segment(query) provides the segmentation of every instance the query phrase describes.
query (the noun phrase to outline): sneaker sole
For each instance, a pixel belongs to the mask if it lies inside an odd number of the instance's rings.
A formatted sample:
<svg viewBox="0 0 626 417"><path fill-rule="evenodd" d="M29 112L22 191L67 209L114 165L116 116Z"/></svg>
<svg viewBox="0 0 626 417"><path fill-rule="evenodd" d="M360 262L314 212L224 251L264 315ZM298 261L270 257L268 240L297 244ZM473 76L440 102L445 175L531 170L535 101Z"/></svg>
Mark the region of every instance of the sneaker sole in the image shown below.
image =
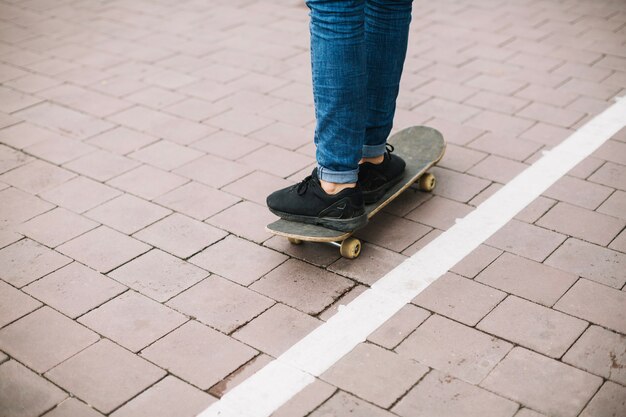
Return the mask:
<svg viewBox="0 0 626 417"><path fill-rule="evenodd" d="M319 225L327 228L344 232L352 232L365 226L368 222L368 217L366 213L354 218L346 219L337 219L323 218L311 216L306 216L287 213L274 210L270 208L270 211L283 219L296 222Z"/></svg>

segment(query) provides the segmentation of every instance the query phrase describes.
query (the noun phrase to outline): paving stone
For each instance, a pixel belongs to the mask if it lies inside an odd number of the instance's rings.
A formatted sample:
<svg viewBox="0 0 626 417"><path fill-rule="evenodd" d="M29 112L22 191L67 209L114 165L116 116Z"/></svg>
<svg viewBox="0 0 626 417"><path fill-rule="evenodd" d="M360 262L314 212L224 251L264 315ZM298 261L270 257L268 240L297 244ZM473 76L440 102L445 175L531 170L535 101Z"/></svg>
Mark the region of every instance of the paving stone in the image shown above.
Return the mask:
<svg viewBox="0 0 626 417"><path fill-rule="evenodd" d="M541 414L532 410L528 408L522 408L516 415L515 413L515 417L547 417L543 414Z"/></svg>
<svg viewBox="0 0 626 417"><path fill-rule="evenodd" d="M405 260L405 256L371 244L368 244L362 247L359 257L359 262L352 262L352 260L344 258L340 258L326 269L330 271L353 279L364 284L371 285Z"/></svg>
<svg viewBox="0 0 626 417"><path fill-rule="evenodd" d="M195 321L190 321L142 351L142 356L164 368L173 374L203 390L211 387L255 356L257 352L253 349L237 341Z"/></svg>
<svg viewBox="0 0 626 417"><path fill-rule="evenodd" d="M34 105L42 101L43 99L8 88L0 87L0 99L2 103L0 106L0 110L7 113L13 113L17 111Z"/></svg>
<svg viewBox="0 0 626 417"><path fill-rule="evenodd" d="M71 262L68 258L52 250L29 239L23 239L1 250L0 251L0 262L3 266L3 270L0 273L0 278L13 285L19 287L25 286L31 282L36 280L49 273L54 271Z"/></svg>
<svg viewBox="0 0 626 417"><path fill-rule="evenodd" d="M608 162L589 177L590 181L625 191L626 191L626 166L616 164L611 162Z"/></svg>
<svg viewBox="0 0 626 417"><path fill-rule="evenodd" d="M102 182L107 181L114 177L129 171L139 166L139 162L123 156L110 152L102 150L97 150L82 157L75 159L64 165L65 168Z"/></svg>
<svg viewBox="0 0 626 417"><path fill-rule="evenodd" d="M129 286L139 292L157 301L162 302L166 301L208 276L208 273L188 263L157 249L154 249L115 270L109 274L112 278Z"/></svg>
<svg viewBox="0 0 626 417"><path fill-rule="evenodd" d="M353 285L351 281L338 275L325 271L296 260L289 260L278 267L250 286L250 288L278 301L283 302L308 314L316 314L320 312Z"/></svg>
<svg viewBox="0 0 626 417"><path fill-rule="evenodd" d="M597 326L590 326L585 332L568 351L563 358L563 362L570 364L576 367L622 384L626 381L626 372L624 364L626 361L626 336L612 332Z"/></svg>
<svg viewBox="0 0 626 417"><path fill-rule="evenodd" d="M36 309L41 306L40 302L32 298L8 284L4 282L0 281L0 328L12 322Z"/></svg>
<svg viewBox="0 0 626 417"><path fill-rule="evenodd" d="M541 121L563 127L570 127L575 123L584 117L584 114L576 111L564 109L540 103L534 102L516 114L529 119Z"/></svg>
<svg viewBox="0 0 626 417"><path fill-rule="evenodd" d="M592 375L577 369L527 350L517 346L507 356L482 382L480 386L551 416L576 416L596 391L602 382L601 378ZM532 384L526 383L533 380Z"/></svg>
<svg viewBox="0 0 626 417"><path fill-rule="evenodd" d="M143 147L158 140L157 137L152 136L132 130L122 126L120 126L88 139L85 142L99 147L106 150L122 155L125 155L135 150Z"/></svg>
<svg viewBox="0 0 626 417"><path fill-rule="evenodd" d="M483 319L477 326L477 328L531 349L551 357L558 358L574 343L587 326L586 322L519 298L513 296L509 296Z"/></svg>
<svg viewBox="0 0 626 417"><path fill-rule="evenodd" d="M190 121L159 111L137 106L109 116L108 120L139 131L177 143L185 145L193 142L215 131L212 127L202 124Z"/></svg>
<svg viewBox="0 0 626 417"><path fill-rule="evenodd" d="M241 158L239 161L244 164L255 169L284 178L308 166L314 162L312 158L293 152L272 145L268 145Z"/></svg>
<svg viewBox="0 0 626 417"><path fill-rule="evenodd" d="M274 176L263 172L256 171L222 188L222 190L262 205L266 205L266 199L272 192L292 185L292 182Z"/></svg>
<svg viewBox="0 0 626 417"><path fill-rule="evenodd" d="M553 305L573 284L578 279L577 275L562 271L509 253L505 253L476 277L477 281L549 307Z"/></svg>
<svg viewBox="0 0 626 417"><path fill-rule="evenodd" d="M470 174L493 181L504 184L508 182L528 167L522 163L494 155L490 155L474 166L467 172Z"/></svg>
<svg viewBox="0 0 626 417"><path fill-rule="evenodd" d="M56 187L76 176L73 173L43 161L37 160L21 166L1 175L0 180L8 184L27 192L31 194L39 194Z"/></svg>
<svg viewBox="0 0 626 417"><path fill-rule="evenodd" d="M23 165L32 161L31 157L25 153L8 147L0 144L0 173L4 173L11 170L15 168Z"/></svg>
<svg viewBox="0 0 626 417"><path fill-rule="evenodd" d="M401 355L414 359L419 362L473 384L480 382L498 363L513 346L509 343L434 314L428 319L397 347L396 351ZM463 340L464 344L458 344L459 340Z"/></svg>
<svg viewBox="0 0 626 417"><path fill-rule="evenodd" d="M434 167L429 171L434 174L437 180L437 186L433 193L438 196L451 199L465 204L491 184L489 181L466 174L462 174L449 170L437 167Z"/></svg>
<svg viewBox="0 0 626 417"><path fill-rule="evenodd" d="M279 218L271 213L267 208L248 201L243 201L213 216L206 221L210 224L238 236L257 243L262 243L272 236L272 235L264 229L266 225L275 221Z"/></svg>
<svg viewBox="0 0 626 417"><path fill-rule="evenodd" d="M380 213L368 223L368 227L357 231L356 236L359 238L391 250L396 252L400 252L430 231L430 228L407 219L386 213ZM422 218L415 215L413 219L418 218Z"/></svg>
<svg viewBox="0 0 626 417"><path fill-rule="evenodd" d="M97 148L79 141L63 137L47 139L25 148L24 151L31 155L57 165L63 164L95 151Z"/></svg>
<svg viewBox="0 0 626 417"><path fill-rule="evenodd" d="M172 212L169 210L129 194L124 194L116 198L94 208L86 212L85 216L110 227L125 234L131 234L161 219Z"/></svg>
<svg viewBox="0 0 626 417"><path fill-rule="evenodd" d="M170 191L187 182L185 178L147 165L143 165L133 170L112 179L107 184L131 193L148 200L151 200Z"/></svg>
<svg viewBox="0 0 626 417"><path fill-rule="evenodd" d="M401 416L412 417L423 417L453 415L458 415L480 417L491 417L512 416L518 408L517 404L480 388L439 372L432 371L414 387L392 408L393 412Z"/></svg>
<svg viewBox="0 0 626 417"><path fill-rule="evenodd" d="M131 157L150 165L164 170L169 171L200 157L204 154L196 150L167 141L163 140L149 145L128 155Z"/></svg>
<svg viewBox="0 0 626 417"><path fill-rule="evenodd" d="M626 253L626 229L620 233L620 235L613 240L609 246L609 248L619 251L623 253Z"/></svg>
<svg viewBox="0 0 626 417"><path fill-rule="evenodd" d="M368 336L367 340L388 349L393 349L430 316L429 312L421 308L415 306L411 304L407 304L382 325Z"/></svg>
<svg viewBox="0 0 626 417"><path fill-rule="evenodd" d="M274 301L218 276L214 275L180 294L168 302L169 306L188 315L196 318L200 321L216 329L228 334L245 324L273 305Z"/></svg>
<svg viewBox="0 0 626 417"><path fill-rule="evenodd" d="M487 240L486 244L536 261L541 262L557 248L562 244L566 237L562 235L533 225L527 224L517 220L512 220L504 226Z"/></svg>
<svg viewBox="0 0 626 417"><path fill-rule="evenodd" d="M594 397L580 415L582 417L605 417L625 415L626 411L626 388L613 382L607 381L600 389L598 393Z"/></svg>
<svg viewBox="0 0 626 417"><path fill-rule="evenodd" d="M388 408L412 386L419 379L428 372L429 368L420 364L379 347L369 344L360 344L335 364L321 376L322 379L345 391L350 392L383 408ZM378 382L372 385L372 379Z"/></svg>
<svg viewBox="0 0 626 417"><path fill-rule="evenodd" d="M98 226L99 224L84 217L73 213L63 208L59 207L55 209L38 216L19 226L19 231L26 236L49 247L53 248L90 230Z"/></svg>
<svg viewBox="0 0 626 417"><path fill-rule="evenodd" d="M472 211L472 207L461 203L437 196L435 196L419 206L405 216L409 219L439 229L445 230L455 224L456 220L465 217L468 213Z"/></svg>
<svg viewBox="0 0 626 417"><path fill-rule="evenodd" d="M222 398L225 394L250 377L271 362L273 360L270 356L263 354L259 354L250 361L243 365L214 386L210 388L208 392L218 398Z"/></svg>
<svg viewBox="0 0 626 417"><path fill-rule="evenodd" d="M46 377L58 385L74 394L93 406L102 413L107 414L139 393L164 376L165 371L142 359L107 340L101 340L46 373Z"/></svg>
<svg viewBox="0 0 626 417"><path fill-rule="evenodd" d="M75 398L68 398L53 409L49 412L44 415L44 417L102 417L103 415L94 409L78 400Z"/></svg>
<svg viewBox="0 0 626 417"><path fill-rule="evenodd" d="M126 287L76 262L74 262L23 288L26 293L30 294L71 318L75 318L96 307L126 290Z"/></svg>
<svg viewBox="0 0 626 417"><path fill-rule="evenodd" d="M12 187L10 187L0 191L0 226L4 227L25 221L49 210L55 206L39 198Z"/></svg>
<svg viewBox="0 0 626 417"><path fill-rule="evenodd" d="M489 111L484 111L463 123L471 127L509 136L517 136L529 129L534 123L529 120L517 117ZM500 91L495 91L496 93L500 93Z"/></svg>
<svg viewBox="0 0 626 417"><path fill-rule="evenodd" d="M450 271L462 276L469 278L474 278L502 254L502 251L483 244L481 244L468 255L451 268Z"/></svg>
<svg viewBox="0 0 626 417"><path fill-rule="evenodd" d="M72 138L81 140L106 131L114 126L110 123L98 118L66 108L50 102L44 102L15 113L15 115L34 124L54 131L60 134L68 136Z"/></svg>
<svg viewBox="0 0 626 417"><path fill-rule="evenodd" d="M88 346L98 341L100 336L48 307L45 306L0 330L0 348L13 357L37 372L42 373L46 371L82 350Z"/></svg>
<svg viewBox="0 0 626 417"><path fill-rule="evenodd" d="M465 172L481 160L486 157L485 153L452 144L447 144L445 156L438 164L439 167L445 168L461 172Z"/></svg>
<svg viewBox="0 0 626 417"><path fill-rule="evenodd" d="M270 417L303 417L307 416L315 409L329 398L336 392L336 388L318 379L317 378L314 382L307 386L275 411Z"/></svg>
<svg viewBox="0 0 626 417"><path fill-rule="evenodd" d="M228 236L227 238L209 247L200 253L191 258L190 262L195 264L207 270L225 277L230 280L246 286L250 284L285 261L287 257L274 251L264 248L242 239L232 236Z"/></svg>
<svg viewBox="0 0 626 417"><path fill-rule="evenodd" d="M250 137L257 140L291 150L294 150L303 146L311 142L311 136L306 129L289 124L280 122L276 122L251 134Z"/></svg>
<svg viewBox="0 0 626 417"><path fill-rule="evenodd" d="M346 292L340 297L332 304L316 317L324 321L328 321L332 317L339 312L339 310L353 301L369 288L363 285L362 285L356 285Z"/></svg>
<svg viewBox="0 0 626 417"><path fill-rule="evenodd" d="M519 138L526 139L546 145L551 146L555 146L560 143L566 138L570 136L573 132L572 130L540 122L534 125L519 135Z"/></svg>
<svg viewBox="0 0 626 417"><path fill-rule="evenodd" d="M565 243L556 250L544 263L594 281L617 288L621 288L626 282L626 271L622 265L626 265L626 255L615 251L575 239L568 239Z"/></svg>
<svg viewBox="0 0 626 417"><path fill-rule="evenodd" d="M542 146L539 143L491 133L487 133L472 141L469 145L471 148L517 161L523 161L537 151ZM446 158L448 156L446 151Z"/></svg>
<svg viewBox="0 0 626 417"><path fill-rule="evenodd" d="M543 194L548 197L584 208L592 210L596 209L610 195L613 190L603 186L569 176L562 177Z"/></svg>
<svg viewBox="0 0 626 417"><path fill-rule="evenodd" d="M234 161L264 146L265 143L231 132L225 130L221 130L212 134L207 137L192 143L190 146L192 147L219 157ZM262 130L257 132L262 132Z"/></svg>
<svg viewBox="0 0 626 417"><path fill-rule="evenodd" d="M111 416L116 417L156 417L160 416L164 417L174 415L182 417L193 417L203 411L211 404L215 402L215 398L184 382L172 376L168 376L157 383L114 412Z"/></svg>
<svg viewBox="0 0 626 417"><path fill-rule="evenodd" d="M41 197L50 202L78 213L82 213L92 208L121 194L121 192L100 183L81 176L73 179L55 188L41 194Z"/></svg>
<svg viewBox="0 0 626 417"><path fill-rule="evenodd" d="M181 258L187 258L218 241L225 237L227 233L211 226L177 213L175 213L145 228L133 236L163 250L173 254Z"/></svg>
<svg viewBox="0 0 626 417"><path fill-rule="evenodd" d="M559 202L544 216L538 220L537 225L550 229L600 245L605 246L625 227L626 221L617 219L612 217L564 203Z"/></svg>
<svg viewBox="0 0 626 417"><path fill-rule="evenodd" d="M34 373L15 361L8 361L0 366L0 414L13 417L37 417L67 397L67 394L43 378Z"/></svg>
<svg viewBox="0 0 626 417"><path fill-rule="evenodd" d="M207 120L206 123L224 130L243 135L247 135L253 132L269 125L274 121L268 117L263 117L241 110L235 109L222 113Z"/></svg>
<svg viewBox="0 0 626 417"><path fill-rule="evenodd" d="M163 336L182 324L188 319L175 311L132 291L128 291L121 295L93 310L80 318L79 322L118 343L131 351L136 352Z"/></svg>
<svg viewBox="0 0 626 417"><path fill-rule="evenodd" d="M206 155L197 159L174 170L175 173L200 182L215 188L220 188L252 172L253 168L246 166L242 163L227 160L211 155Z"/></svg>
<svg viewBox="0 0 626 417"><path fill-rule="evenodd" d="M622 333L626 333L626 296L626 292L615 289L583 279L581 279L555 304L554 308L563 312L606 327ZM602 300L602 303L598 303L593 300Z"/></svg>
<svg viewBox="0 0 626 417"><path fill-rule="evenodd" d="M626 143L620 142L616 140L608 140L601 145L599 149L592 154L595 157L605 160L610 161L616 164L620 164L622 165L626 164Z"/></svg>
<svg viewBox="0 0 626 417"><path fill-rule="evenodd" d="M145 252L149 250L149 246L132 238L111 229L105 226L101 226L57 247L58 251L95 269L101 272L108 272Z"/></svg>
<svg viewBox="0 0 626 417"><path fill-rule="evenodd" d="M318 266L326 267L341 257L339 251L335 248L328 245L312 244L303 243L305 244L296 245L289 242L286 238L279 236L275 236L264 242L264 245L279 252L286 254L294 258L299 259Z"/></svg>
<svg viewBox="0 0 626 417"><path fill-rule="evenodd" d="M220 101L213 103L193 97L190 98L187 98L165 107L164 108L165 111L174 115L182 117L193 121L200 122L225 111L230 107Z"/></svg>
<svg viewBox="0 0 626 417"><path fill-rule="evenodd" d="M447 273L439 278L413 299L412 303L444 316L451 318L469 326L474 326L497 305L506 297L505 293L451 273Z"/></svg>
<svg viewBox="0 0 626 417"><path fill-rule="evenodd" d="M621 219L626 221L626 192L616 191L597 208L598 212L613 216Z"/></svg>
<svg viewBox="0 0 626 417"><path fill-rule="evenodd" d="M355 415L373 417L391 417L392 414L384 410L347 393L339 391L308 416L313 417L340 416Z"/></svg>
<svg viewBox="0 0 626 417"><path fill-rule="evenodd" d="M284 305L277 303L272 307L233 334L233 337L274 357L277 357L321 324L319 320Z"/></svg>
<svg viewBox="0 0 626 417"><path fill-rule="evenodd" d="M192 181L165 194L155 199L155 202L199 220L204 220L211 216L216 214L233 205L241 200L234 196L196 182Z"/></svg>

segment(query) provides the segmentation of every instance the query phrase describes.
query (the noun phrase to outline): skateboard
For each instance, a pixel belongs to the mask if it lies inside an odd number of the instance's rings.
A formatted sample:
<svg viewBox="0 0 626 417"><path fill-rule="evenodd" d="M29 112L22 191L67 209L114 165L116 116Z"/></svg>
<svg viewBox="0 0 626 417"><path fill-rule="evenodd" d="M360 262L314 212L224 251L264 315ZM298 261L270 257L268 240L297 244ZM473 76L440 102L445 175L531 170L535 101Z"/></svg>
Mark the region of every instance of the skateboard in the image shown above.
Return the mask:
<svg viewBox="0 0 626 417"><path fill-rule="evenodd" d="M405 160L406 166L403 178L383 195L378 202L364 206L369 220L412 185L416 183L420 190L430 192L435 188L436 180L433 174L425 172L431 167L441 160L445 152L446 144L441 133L432 128L421 126L414 126L402 130L392 135L387 142L395 147L393 152ZM348 232L338 231L321 226L280 219L267 225L266 230L275 235L286 237L293 244L300 244L305 241L314 242L324 242L339 247L341 256L350 259L358 258L361 250L361 241L351 236L355 231Z"/></svg>

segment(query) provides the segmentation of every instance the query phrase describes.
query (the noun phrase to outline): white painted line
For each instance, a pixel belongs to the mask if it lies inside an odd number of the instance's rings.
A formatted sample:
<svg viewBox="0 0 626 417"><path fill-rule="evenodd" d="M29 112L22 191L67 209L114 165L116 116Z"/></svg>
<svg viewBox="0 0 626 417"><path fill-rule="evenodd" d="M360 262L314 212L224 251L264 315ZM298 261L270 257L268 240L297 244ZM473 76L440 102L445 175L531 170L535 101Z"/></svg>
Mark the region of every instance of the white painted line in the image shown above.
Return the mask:
<svg viewBox="0 0 626 417"><path fill-rule="evenodd" d="M202 417L267 417L333 365L428 286L465 257L504 225L554 183L626 125L626 99L621 98L604 112L597 116L517 176L469 214L422 249L383 277L358 297L276 359L230 391L198 416Z"/></svg>

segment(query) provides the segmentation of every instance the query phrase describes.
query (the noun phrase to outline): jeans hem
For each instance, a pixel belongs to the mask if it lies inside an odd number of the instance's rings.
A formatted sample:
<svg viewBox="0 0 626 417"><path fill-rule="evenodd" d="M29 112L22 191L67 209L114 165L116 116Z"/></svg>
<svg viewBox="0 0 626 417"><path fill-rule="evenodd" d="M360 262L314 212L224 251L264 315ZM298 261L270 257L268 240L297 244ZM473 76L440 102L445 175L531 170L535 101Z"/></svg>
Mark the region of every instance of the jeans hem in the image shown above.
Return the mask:
<svg viewBox="0 0 626 417"><path fill-rule="evenodd" d="M362 157L365 158L370 158L377 157L384 154L386 150L386 143L383 143L379 145L364 145L362 149Z"/></svg>
<svg viewBox="0 0 626 417"><path fill-rule="evenodd" d="M335 171L319 166L318 167L317 172L319 179L323 180L327 182L338 183L344 184L345 183L356 183L358 179L358 169L349 171Z"/></svg>

